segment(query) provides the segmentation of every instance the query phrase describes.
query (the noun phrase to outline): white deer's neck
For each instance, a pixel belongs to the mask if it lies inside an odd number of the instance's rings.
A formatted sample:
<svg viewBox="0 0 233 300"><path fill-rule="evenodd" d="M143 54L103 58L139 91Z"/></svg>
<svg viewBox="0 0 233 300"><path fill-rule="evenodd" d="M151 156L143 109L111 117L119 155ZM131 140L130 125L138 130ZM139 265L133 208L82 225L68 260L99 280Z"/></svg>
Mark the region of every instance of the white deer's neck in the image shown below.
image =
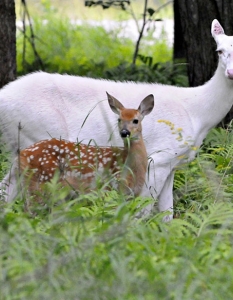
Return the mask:
<svg viewBox="0 0 233 300"><path fill-rule="evenodd" d="M230 96L229 91L231 91L233 87L233 80L229 79L225 76L223 67L222 67L220 62L219 61L218 66L214 75L204 86L210 88L210 93L212 90L212 95L221 95L226 95L232 99L233 97L233 95L231 95Z"/></svg>
<svg viewBox="0 0 233 300"><path fill-rule="evenodd" d="M188 100L185 106L191 117L195 121L196 119L196 126L205 131L207 131L218 124L225 116L228 112L233 104L233 80L228 79L224 74L224 70L219 63L216 71L214 75L208 82L201 86L194 88L190 88L191 96L190 94L191 101Z"/></svg>
<svg viewBox="0 0 233 300"><path fill-rule="evenodd" d="M222 67L220 63L219 63L216 71L214 75L211 80L204 85L204 89L206 85L206 91L207 89L209 99L206 99L213 105L209 106L208 116L209 122L209 123L212 127L218 124L225 116L229 111L233 104L233 80L228 79L225 75Z"/></svg>

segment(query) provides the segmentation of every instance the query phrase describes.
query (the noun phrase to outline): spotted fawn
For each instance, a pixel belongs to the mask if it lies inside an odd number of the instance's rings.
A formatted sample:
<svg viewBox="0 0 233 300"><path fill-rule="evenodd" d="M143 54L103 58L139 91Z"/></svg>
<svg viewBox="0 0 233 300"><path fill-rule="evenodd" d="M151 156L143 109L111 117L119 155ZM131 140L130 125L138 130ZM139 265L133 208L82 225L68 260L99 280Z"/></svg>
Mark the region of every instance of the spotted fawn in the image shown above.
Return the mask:
<svg viewBox="0 0 233 300"><path fill-rule="evenodd" d="M62 186L69 186L76 191L85 192L95 189L99 179L104 184L110 177L109 184L110 185L127 195L139 196L145 181L145 177L147 169L147 154L142 135L142 127L141 123L144 117L150 113L154 106L154 96L150 95L144 98L137 109L126 108L115 98L107 93L108 101L109 105L113 112L119 116L118 121L118 127L120 135L124 143L124 147L102 147L63 140L54 138L47 140L40 141L25 149L20 151L18 164L22 178L29 182L28 190L31 195L36 191L41 189L44 184L52 179L56 171Z"/></svg>

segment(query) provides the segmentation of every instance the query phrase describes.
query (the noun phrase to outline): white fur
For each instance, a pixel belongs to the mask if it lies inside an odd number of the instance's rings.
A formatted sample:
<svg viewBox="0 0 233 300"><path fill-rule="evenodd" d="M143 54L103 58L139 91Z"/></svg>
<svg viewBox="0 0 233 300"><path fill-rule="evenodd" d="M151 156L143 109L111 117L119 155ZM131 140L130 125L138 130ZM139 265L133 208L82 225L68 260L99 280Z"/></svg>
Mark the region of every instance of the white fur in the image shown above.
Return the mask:
<svg viewBox="0 0 233 300"><path fill-rule="evenodd" d="M98 145L123 145L117 130L117 120L109 109L106 97L106 91L123 101L126 107L136 107L145 96L151 93L155 99L155 106L150 116L144 120L143 134L148 154L153 160L150 167L147 185L144 189L143 195L158 197L160 211L168 210L172 211L173 201L172 191L174 174L174 168L179 164L194 158L196 147L199 147L209 130L221 121L230 109L233 103L233 81L229 79L233 68L233 37L226 36L218 20L213 20L211 32L217 44L217 49L224 51L220 56L219 64L215 74L212 79L202 86L191 88L181 88L167 85L125 82L115 82L104 80L98 80L82 77L46 73L40 72L27 75L8 85L0 91L0 127L4 140L12 152L16 152L18 145L18 125L20 121L23 128L20 135L20 145L22 149L38 141L52 137L59 137L73 141L77 140L87 142L93 138ZM15 187L15 180L7 191L11 200ZM9 180L9 176L6 176L5 181Z"/></svg>

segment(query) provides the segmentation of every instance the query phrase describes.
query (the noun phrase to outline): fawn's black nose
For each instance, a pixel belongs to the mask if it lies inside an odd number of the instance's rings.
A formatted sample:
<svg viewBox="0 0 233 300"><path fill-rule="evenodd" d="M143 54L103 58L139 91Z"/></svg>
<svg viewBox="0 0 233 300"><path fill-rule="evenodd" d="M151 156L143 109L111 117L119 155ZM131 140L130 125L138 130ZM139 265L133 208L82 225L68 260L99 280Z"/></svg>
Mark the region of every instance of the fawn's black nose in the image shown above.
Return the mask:
<svg viewBox="0 0 233 300"><path fill-rule="evenodd" d="M124 138L131 136L130 135L130 131L126 129L122 129L120 132L121 137Z"/></svg>

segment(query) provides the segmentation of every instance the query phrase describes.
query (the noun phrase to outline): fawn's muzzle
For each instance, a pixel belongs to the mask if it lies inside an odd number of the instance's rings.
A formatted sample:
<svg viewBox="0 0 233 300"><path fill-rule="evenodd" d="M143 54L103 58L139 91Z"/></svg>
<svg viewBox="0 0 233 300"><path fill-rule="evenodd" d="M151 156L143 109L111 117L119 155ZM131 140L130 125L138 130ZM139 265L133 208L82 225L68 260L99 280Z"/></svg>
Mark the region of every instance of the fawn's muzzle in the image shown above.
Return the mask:
<svg viewBox="0 0 233 300"><path fill-rule="evenodd" d="M124 138L131 136L130 135L130 131L126 129L122 129L120 132L121 137Z"/></svg>

